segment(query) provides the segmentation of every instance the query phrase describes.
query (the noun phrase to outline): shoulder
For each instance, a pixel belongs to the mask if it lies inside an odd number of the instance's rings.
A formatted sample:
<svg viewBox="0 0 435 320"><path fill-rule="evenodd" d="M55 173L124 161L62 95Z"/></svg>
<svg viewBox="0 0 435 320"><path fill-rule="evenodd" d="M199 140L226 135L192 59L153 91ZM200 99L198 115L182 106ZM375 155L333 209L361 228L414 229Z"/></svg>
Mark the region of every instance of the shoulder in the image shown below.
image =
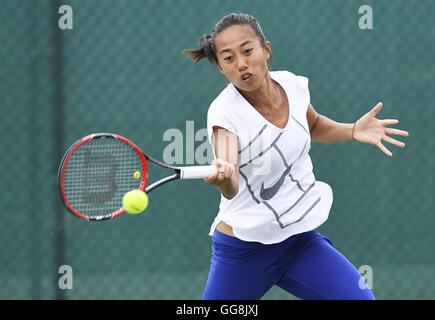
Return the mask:
<svg viewBox="0 0 435 320"><path fill-rule="evenodd" d="M208 110L208 115L210 116L217 113L225 113L230 111L237 102L238 97L236 92L232 84L229 84L211 103Z"/></svg>
<svg viewBox="0 0 435 320"><path fill-rule="evenodd" d="M277 78L296 88L297 89L301 89L303 90L308 88L309 79L307 77L298 75L286 70L281 70L283 71L274 71L270 72L272 77Z"/></svg>
<svg viewBox="0 0 435 320"><path fill-rule="evenodd" d="M211 142L211 137L214 125L225 128L230 131L237 134L237 118L236 113L238 100L237 93L236 89L230 83L212 102L209 107L207 114L207 128L209 137Z"/></svg>

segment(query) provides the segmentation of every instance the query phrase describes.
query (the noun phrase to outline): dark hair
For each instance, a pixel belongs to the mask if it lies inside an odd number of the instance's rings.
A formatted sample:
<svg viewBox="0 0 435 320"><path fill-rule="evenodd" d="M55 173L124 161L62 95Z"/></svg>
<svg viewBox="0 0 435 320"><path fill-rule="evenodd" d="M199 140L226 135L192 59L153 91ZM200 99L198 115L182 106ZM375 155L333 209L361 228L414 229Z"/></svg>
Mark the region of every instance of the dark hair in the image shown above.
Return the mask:
<svg viewBox="0 0 435 320"><path fill-rule="evenodd" d="M218 62L216 54L214 40L217 35L224 30L229 27L233 25L249 25L253 30L259 39L262 46L265 47L266 45L266 39L262 30L257 20L253 16L243 13L232 13L223 17L215 26L211 33L212 34L206 34L201 37L199 41L199 49L183 50L183 53L196 64L197 62L206 57L207 57L210 62L216 65Z"/></svg>

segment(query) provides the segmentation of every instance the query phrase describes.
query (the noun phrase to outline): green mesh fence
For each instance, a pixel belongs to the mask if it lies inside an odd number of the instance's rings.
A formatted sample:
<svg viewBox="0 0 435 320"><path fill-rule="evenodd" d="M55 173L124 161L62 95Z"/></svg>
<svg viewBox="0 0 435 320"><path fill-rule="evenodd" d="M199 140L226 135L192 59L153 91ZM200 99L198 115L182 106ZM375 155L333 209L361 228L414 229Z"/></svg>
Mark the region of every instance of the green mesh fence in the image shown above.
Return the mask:
<svg viewBox="0 0 435 320"><path fill-rule="evenodd" d="M56 170L64 151L77 139L91 132L114 132L130 138L156 158L162 160L164 150L170 142L163 139L164 133L171 128L180 130L186 139L189 124L194 124L194 133L205 127L208 105L226 85L226 80L207 60L194 66L180 53L183 49L196 47L199 36L209 32L222 15L232 12L246 12L257 17L272 47L275 71L284 69L310 78L311 102L318 112L340 122L353 122L381 101L385 104L379 118L400 118L400 128L410 132L405 150L389 145L394 155L391 159L373 146L350 142L332 145L313 143L311 152L316 178L333 186L334 198L329 220L319 228L356 267L371 266L373 273L373 291L378 299L431 299L435 297L435 274L433 181L435 146L432 139L435 68L433 63L435 45L434 0L359 1L353 0L212 1L186 0L24 1L1 0L0 5L0 111L1 167L0 196L2 211L0 218L0 299L200 299L206 283L211 255L211 239L208 235L209 227L218 210L219 196L216 190L200 181L175 182L153 193L148 211L138 216L124 215L111 222L88 223L72 216L61 206L56 187ZM65 4L73 8L73 30L61 30L58 25L60 6ZM360 29L358 8L367 4L373 9L373 29ZM59 289L59 268L63 265L72 266L73 289ZM279 288L273 288L263 299L296 299Z"/></svg>

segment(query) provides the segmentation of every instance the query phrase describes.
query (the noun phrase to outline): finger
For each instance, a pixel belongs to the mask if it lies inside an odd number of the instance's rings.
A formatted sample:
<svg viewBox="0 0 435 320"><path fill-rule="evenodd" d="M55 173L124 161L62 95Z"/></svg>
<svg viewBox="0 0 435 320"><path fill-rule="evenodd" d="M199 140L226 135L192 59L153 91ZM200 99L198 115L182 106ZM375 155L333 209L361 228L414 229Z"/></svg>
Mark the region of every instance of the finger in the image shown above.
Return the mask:
<svg viewBox="0 0 435 320"><path fill-rule="evenodd" d="M235 168L234 164L230 163L229 165L231 170L231 177L235 175Z"/></svg>
<svg viewBox="0 0 435 320"><path fill-rule="evenodd" d="M218 177L219 181L223 181L226 177L227 173L228 162L224 161L223 162L219 169L218 170L219 173Z"/></svg>
<svg viewBox="0 0 435 320"><path fill-rule="evenodd" d="M372 115L375 116L380 112L383 106L383 104L384 103L380 102L371 110Z"/></svg>
<svg viewBox="0 0 435 320"><path fill-rule="evenodd" d="M380 142L378 142L377 146L387 155L391 157L392 155L392 153Z"/></svg>
<svg viewBox="0 0 435 320"><path fill-rule="evenodd" d="M382 139L387 142L391 144L395 145L402 148L405 147L405 143L399 141L388 136L384 136Z"/></svg>
<svg viewBox="0 0 435 320"><path fill-rule="evenodd" d="M230 169L228 165L225 165L224 169L225 169L223 173L223 179L228 179L229 177Z"/></svg>
<svg viewBox="0 0 435 320"><path fill-rule="evenodd" d="M228 164L226 168L225 177L227 179L228 179L232 177L234 173L234 165L233 165L229 163Z"/></svg>
<svg viewBox="0 0 435 320"><path fill-rule="evenodd" d="M225 164L219 164L219 166L217 168L218 173L224 173L225 171Z"/></svg>
<svg viewBox="0 0 435 320"><path fill-rule="evenodd" d="M220 171L222 171L221 167L222 168L224 161L220 159L216 159L212 161L212 165L214 165L215 166L217 170L212 174L204 179L206 183L213 184L217 179L218 181Z"/></svg>
<svg viewBox="0 0 435 320"><path fill-rule="evenodd" d="M223 172L224 168L223 169L225 161L220 159L215 159L212 163L216 168L218 173L221 172Z"/></svg>
<svg viewBox="0 0 435 320"><path fill-rule="evenodd" d="M217 183L220 184L224 179L224 171L218 171L217 175L214 181L213 182L213 183Z"/></svg>
<svg viewBox="0 0 435 320"><path fill-rule="evenodd" d="M383 126L394 125L400 122L398 121L400 120L394 119L383 119L385 120L380 120L380 122Z"/></svg>
<svg viewBox="0 0 435 320"><path fill-rule="evenodd" d="M219 159L215 159L212 164L213 164L217 167L219 167L223 165L225 161L224 160L217 158Z"/></svg>
<svg viewBox="0 0 435 320"><path fill-rule="evenodd" d="M214 182L217 178L218 174L218 171L215 172L208 177L204 178L205 182L210 184Z"/></svg>
<svg viewBox="0 0 435 320"><path fill-rule="evenodd" d="M406 131L401 130L392 128L386 128L385 132L388 134L398 135L405 136L409 136L409 133Z"/></svg>
<svg viewBox="0 0 435 320"><path fill-rule="evenodd" d="M227 179L232 177L234 173L234 165L232 165L232 164L228 162L226 166L225 178L227 178Z"/></svg>

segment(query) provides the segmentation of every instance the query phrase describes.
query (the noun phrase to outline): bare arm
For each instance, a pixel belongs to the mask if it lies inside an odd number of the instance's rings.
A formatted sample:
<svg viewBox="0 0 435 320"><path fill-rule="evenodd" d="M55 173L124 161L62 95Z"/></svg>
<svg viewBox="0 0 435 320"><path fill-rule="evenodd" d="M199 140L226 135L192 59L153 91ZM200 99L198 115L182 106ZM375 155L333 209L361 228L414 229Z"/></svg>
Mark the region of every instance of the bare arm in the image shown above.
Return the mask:
<svg viewBox="0 0 435 320"><path fill-rule="evenodd" d="M339 123L332 120L323 115L319 115L312 106L310 103L307 112L307 119L310 130L311 138L312 141L322 143L335 143L344 142L352 140L352 136L353 124L347 123Z"/></svg>
<svg viewBox="0 0 435 320"><path fill-rule="evenodd" d="M402 148L406 146L404 143L390 137L387 134L406 136L410 135L405 131L386 127L400 122L396 119L379 120L376 117L384 105L380 102L374 108L359 119L353 124L336 122L324 116L318 114L310 104L307 111L307 120L309 127L312 141L324 143L337 143L352 140L375 145L388 156L392 156L392 153L383 145L382 140Z"/></svg>
<svg viewBox="0 0 435 320"><path fill-rule="evenodd" d="M216 159L211 163L219 169L216 173L206 178L205 182L216 186L219 191L225 198L230 199L237 195L239 187L238 180L238 137L233 133L221 127L214 127L213 130L212 143L215 151Z"/></svg>

